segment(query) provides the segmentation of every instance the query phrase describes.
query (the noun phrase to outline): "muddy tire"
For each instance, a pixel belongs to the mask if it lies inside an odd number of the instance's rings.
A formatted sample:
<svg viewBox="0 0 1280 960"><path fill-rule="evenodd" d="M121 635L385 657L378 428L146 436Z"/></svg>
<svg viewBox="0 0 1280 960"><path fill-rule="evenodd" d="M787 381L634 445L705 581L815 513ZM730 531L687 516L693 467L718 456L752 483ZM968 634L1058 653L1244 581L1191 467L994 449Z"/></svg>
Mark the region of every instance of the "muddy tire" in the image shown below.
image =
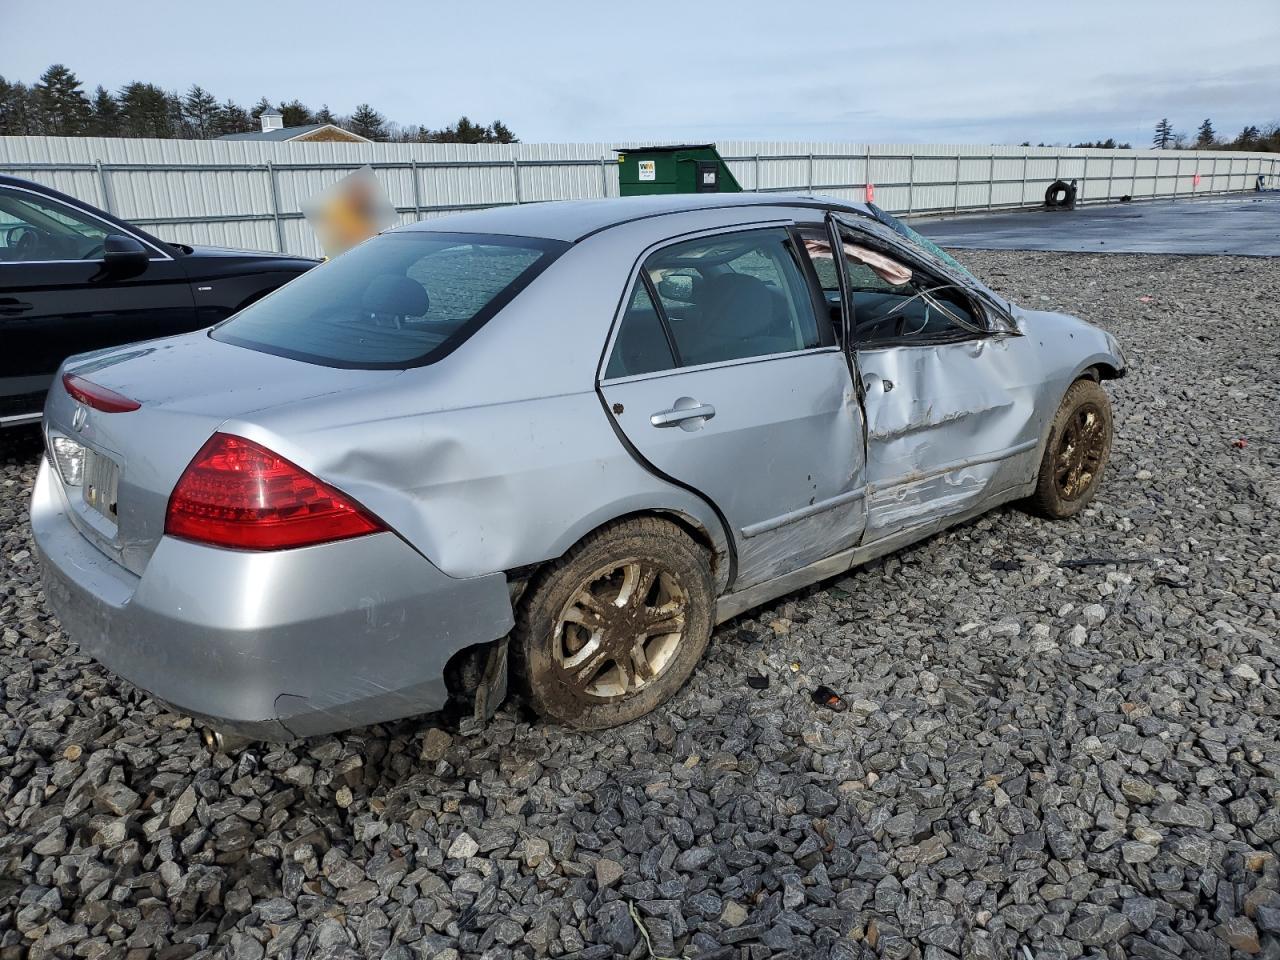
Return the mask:
<svg viewBox="0 0 1280 960"><path fill-rule="evenodd" d="M517 610L513 649L517 680L531 706L542 716L579 729L601 729L629 722L652 711L675 694L691 675L707 644L714 622L714 587L708 554L675 524L655 518L637 518L613 523L592 534L537 575Z"/></svg>
<svg viewBox="0 0 1280 960"><path fill-rule="evenodd" d="M1052 423L1038 477L1036 490L1028 501L1028 506L1037 513L1052 519L1063 519L1075 515L1092 500L1101 482L1112 445L1112 414L1108 396L1100 384L1090 379L1081 379L1072 384L1062 402Z"/></svg>

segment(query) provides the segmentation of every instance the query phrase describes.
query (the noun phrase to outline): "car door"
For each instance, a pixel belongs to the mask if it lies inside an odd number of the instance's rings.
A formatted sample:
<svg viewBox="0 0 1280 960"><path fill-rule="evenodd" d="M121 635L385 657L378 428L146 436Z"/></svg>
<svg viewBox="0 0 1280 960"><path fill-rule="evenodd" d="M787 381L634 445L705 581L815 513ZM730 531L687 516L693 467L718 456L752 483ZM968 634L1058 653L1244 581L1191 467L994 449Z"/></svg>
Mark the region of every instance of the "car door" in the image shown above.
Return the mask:
<svg viewBox="0 0 1280 960"><path fill-rule="evenodd" d="M863 423L847 360L836 343L809 265L788 225L780 225L712 233L665 245L649 253L633 276L603 369L599 390L616 424L636 453L657 471L705 496L718 508L729 527L736 551L735 590L778 576L856 544L863 529Z"/></svg>
<svg viewBox="0 0 1280 960"><path fill-rule="evenodd" d="M852 303L852 338L863 391L867 431L866 543L981 509L1034 475L1036 452L1044 424L1036 405L1035 364L1031 346L958 264L949 264L906 242L887 227L855 217L839 217L845 294Z"/></svg>
<svg viewBox="0 0 1280 960"><path fill-rule="evenodd" d="M102 248L107 236L121 233L119 227L84 210L26 188L0 185L0 417L4 423L38 418L43 395L62 360L72 354L182 332L196 326L193 296L181 265L167 250L133 237L150 254L143 268L127 274L108 269Z"/></svg>

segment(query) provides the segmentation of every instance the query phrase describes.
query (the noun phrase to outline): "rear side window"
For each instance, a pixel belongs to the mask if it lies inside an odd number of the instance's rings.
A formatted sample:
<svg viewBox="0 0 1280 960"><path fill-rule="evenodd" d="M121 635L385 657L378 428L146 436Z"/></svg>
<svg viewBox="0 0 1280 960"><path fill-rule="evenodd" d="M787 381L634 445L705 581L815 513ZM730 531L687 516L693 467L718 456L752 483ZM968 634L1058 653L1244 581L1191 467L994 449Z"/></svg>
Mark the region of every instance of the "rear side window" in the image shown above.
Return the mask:
<svg viewBox="0 0 1280 960"><path fill-rule="evenodd" d="M643 270L660 303L654 304L639 278L629 308L623 318L605 376L609 377L631 375L678 366L690 366L785 353L833 344L834 338L828 322L815 314L813 297L789 232L781 227L701 238L661 249L644 262ZM635 369L637 356L644 356L646 369ZM639 300L647 309L637 310Z"/></svg>
<svg viewBox="0 0 1280 960"><path fill-rule="evenodd" d="M637 284L631 302L623 319L605 375L610 379L666 370L675 366L675 360L661 319L643 282Z"/></svg>
<svg viewBox="0 0 1280 960"><path fill-rule="evenodd" d="M450 353L495 314L569 246L565 243L534 238L407 231L380 235L305 274L217 326L211 335L216 339L265 352L329 366L380 369L397 369L430 363Z"/></svg>

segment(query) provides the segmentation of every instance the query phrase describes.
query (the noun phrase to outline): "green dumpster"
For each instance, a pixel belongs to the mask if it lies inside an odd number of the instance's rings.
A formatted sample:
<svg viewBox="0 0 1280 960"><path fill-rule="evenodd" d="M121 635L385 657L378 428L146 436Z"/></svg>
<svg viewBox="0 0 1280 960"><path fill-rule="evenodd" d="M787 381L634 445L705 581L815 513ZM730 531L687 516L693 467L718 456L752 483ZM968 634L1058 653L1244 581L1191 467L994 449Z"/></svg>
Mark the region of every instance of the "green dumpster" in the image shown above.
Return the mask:
<svg viewBox="0 0 1280 960"><path fill-rule="evenodd" d="M620 196L687 193L718 192L741 192L740 186L712 143L699 145L656 146L618 150Z"/></svg>

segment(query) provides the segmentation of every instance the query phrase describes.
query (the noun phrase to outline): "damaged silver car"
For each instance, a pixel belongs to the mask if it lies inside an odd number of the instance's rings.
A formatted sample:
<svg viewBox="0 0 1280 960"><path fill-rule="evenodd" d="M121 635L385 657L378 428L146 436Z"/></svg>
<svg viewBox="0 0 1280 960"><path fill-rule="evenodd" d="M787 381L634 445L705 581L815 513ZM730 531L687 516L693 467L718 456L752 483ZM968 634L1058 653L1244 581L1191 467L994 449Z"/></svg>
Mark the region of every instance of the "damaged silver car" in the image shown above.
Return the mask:
<svg viewBox="0 0 1280 960"><path fill-rule="evenodd" d="M874 207L809 196L709 195L523 205L416 223L373 238L206 331L69 359L44 411L47 448L31 508L49 604L84 651L139 687L222 730L253 738L288 739L432 711L456 695L489 714L512 682L545 717L579 728L601 728L638 718L670 698L693 672L715 624L1009 501L1025 500L1048 518L1071 517L1095 495L1110 451L1112 416L1101 382L1124 375L1125 359L1112 336L1071 316L1020 309L996 294L941 251Z"/></svg>

